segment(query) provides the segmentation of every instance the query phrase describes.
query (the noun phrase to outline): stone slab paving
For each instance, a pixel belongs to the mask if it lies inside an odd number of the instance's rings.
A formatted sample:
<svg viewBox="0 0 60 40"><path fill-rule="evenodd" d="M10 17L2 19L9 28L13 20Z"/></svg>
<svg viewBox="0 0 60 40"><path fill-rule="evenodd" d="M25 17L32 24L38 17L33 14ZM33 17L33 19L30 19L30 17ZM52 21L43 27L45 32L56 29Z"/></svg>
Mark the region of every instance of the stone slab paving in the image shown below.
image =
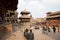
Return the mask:
<svg viewBox="0 0 60 40"><path fill-rule="evenodd" d="M5 40L26 40L24 36L23 37L23 32L21 32L20 30L14 33L12 33L11 37L10 37Z"/></svg>
<svg viewBox="0 0 60 40"><path fill-rule="evenodd" d="M34 36L34 40L55 40L55 39L51 37L46 34L43 34L41 29L37 30L33 29ZM11 33L11 36L5 39L4 38L1 40L26 40L24 36L22 31L19 29L19 30L13 33ZM6 36L7 36L7 35L6 34Z"/></svg>
<svg viewBox="0 0 60 40"><path fill-rule="evenodd" d="M55 40L50 37L45 35L47 35L48 34L43 34L41 30L33 30L35 38L34 40Z"/></svg>

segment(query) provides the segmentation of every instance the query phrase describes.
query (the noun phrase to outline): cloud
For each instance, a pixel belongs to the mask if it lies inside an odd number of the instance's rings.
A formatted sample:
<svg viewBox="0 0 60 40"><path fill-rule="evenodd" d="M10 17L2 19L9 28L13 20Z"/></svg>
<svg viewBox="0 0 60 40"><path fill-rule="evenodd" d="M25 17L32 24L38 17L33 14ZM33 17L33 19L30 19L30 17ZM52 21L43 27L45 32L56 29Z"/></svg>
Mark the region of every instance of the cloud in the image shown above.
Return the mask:
<svg viewBox="0 0 60 40"><path fill-rule="evenodd" d="M39 1L35 0L37 1L31 1L29 2L27 7L30 11L34 18L35 17L40 17L38 16L42 17L43 14L40 12L44 9L45 9L44 5L42 5Z"/></svg>
<svg viewBox="0 0 60 40"><path fill-rule="evenodd" d="M18 6L17 4L18 10L17 8L18 16L19 18L20 16L20 12L25 8L25 4L27 4L23 1L25 0L18 0Z"/></svg>
<svg viewBox="0 0 60 40"><path fill-rule="evenodd" d="M25 1L21 0L18 5L18 12L20 12L26 8L29 12L30 11L34 18L35 17L39 17L41 15L41 11L44 9L44 5L40 4L38 0L33 1L29 1L28 3ZM17 15L20 16L20 15L21 14ZM38 16L36 15L39 14Z"/></svg>
<svg viewBox="0 0 60 40"><path fill-rule="evenodd" d="M60 4L60 0L43 0L43 2L42 3L47 6L51 6L49 7L53 6L56 6Z"/></svg>
<svg viewBox="0 0 60 40"><path fill-rule="evenodd" d="M60 3L60 0L43 0L44 3L48 3L53 4Z"/></svg>
<svg viewBox="0 0 60 40"><path fill-rule="evenodd" d="M45 17L47 15L45 13L49 11L53 11L60 10L60 0L19 0L18 9L17 10L19 13L26 8L28 10L26 11L32 12L30 13L34 16L32 17ZM17 15L20 16L20 15L21 14Z"/></svg>
<svg viewBox="0 0 60 40"><path fill-rule="evenodd" d="M38 1L30 1L29 4L29 6L38 8L43 9L44 9L44 5L43 5Z"/></svg>

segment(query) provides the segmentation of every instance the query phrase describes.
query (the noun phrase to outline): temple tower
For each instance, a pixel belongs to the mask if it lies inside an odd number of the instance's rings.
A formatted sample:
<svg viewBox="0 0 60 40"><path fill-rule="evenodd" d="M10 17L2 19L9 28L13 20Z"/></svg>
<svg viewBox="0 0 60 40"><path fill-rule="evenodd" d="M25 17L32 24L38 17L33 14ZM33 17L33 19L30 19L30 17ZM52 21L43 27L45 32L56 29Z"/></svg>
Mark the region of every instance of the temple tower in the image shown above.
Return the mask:
<svg viewBox="0 0 60 40"><path fill-rule="evenodd" d="M30 15L29 17L30 12L29 12L25 10L20 13L22 16L20 16L19 20L20 18L20 24L21 24L23 29L29 28L30 26Z"/></svg>

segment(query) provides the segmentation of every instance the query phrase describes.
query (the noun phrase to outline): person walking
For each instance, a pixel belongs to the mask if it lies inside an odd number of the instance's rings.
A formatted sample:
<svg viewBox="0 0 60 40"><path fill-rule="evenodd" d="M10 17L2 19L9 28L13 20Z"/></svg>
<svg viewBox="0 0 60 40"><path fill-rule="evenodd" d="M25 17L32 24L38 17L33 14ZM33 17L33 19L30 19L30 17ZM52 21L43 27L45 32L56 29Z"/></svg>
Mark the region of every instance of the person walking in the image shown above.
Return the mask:
<svg viewBox="0 0 60 40"><path fill-rule="evenodd" d="M25 35L26 40L34 40L34 34L31 29L29 33L27 28L24 32L24 37Z"/></svg>
<svg viewBox="0 0 60 40"><path fill-rule="evenodd" d="M28 38L28 29L25 29L24 34L24 36L27 40Z"/></svg>
<svg viewBox="0 0 60 40"><path fill-rule="evenodd" d="M32 30L30 30L28 40L34 40L34 32L33 34Z"/></svg>
<svg viewBox="0 0 60 40"><path fill-rule="evenodd" d="M57 28L53 27L53 31L55 34L56 30L56 29Z"/></svg>
<svg viewBox="0 0 60 40"><path fill-rule="evenodd" d="M47 29L48 27L48 32L50 32L50 28L48 26Z"/></svg>
<svg viewBox="0 0 60 40"><path fill-rule="evenodd" d="M47 27L45 26L44 25L42 31L43 29L43 33L47 34Z"/></svg>

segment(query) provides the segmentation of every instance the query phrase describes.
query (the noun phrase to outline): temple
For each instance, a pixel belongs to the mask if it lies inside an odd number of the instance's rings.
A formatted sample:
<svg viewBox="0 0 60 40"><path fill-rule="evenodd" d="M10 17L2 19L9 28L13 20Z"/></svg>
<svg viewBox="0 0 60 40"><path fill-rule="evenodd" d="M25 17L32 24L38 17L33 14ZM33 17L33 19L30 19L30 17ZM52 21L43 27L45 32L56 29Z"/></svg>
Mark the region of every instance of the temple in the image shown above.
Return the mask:
<svg viewBox="0 0 60 40"><path fill-rule="evenodd" d="M17 8L18 0L0 0L0 8L4 9L5 10L11 10L15 11Z"/></svg>
<svg viewBox="0 0 60 40"><path fill-rule="evenodd" d="M49 26L54 27L52 26L58 27L58 31L59 31L60 21L60 11L56 11L58 12L48 12L47 14L46 21L46 25Z"/></svg>
<svg viewBox="0 0 60 40"><path fill-rule="evenodd" d="M12 11L16 11L17 8L18 0L0 0L0 20L1 18L0 23L1 25L3 23L5 19L4 20L5 15L8 10ZM1 20L2 20L2 21L1 22Z"/></svg>
<svg viewBox="0 0 60 40"><path fill-rule="evenodd" d="M17 13L15 12L17 9L18 0L0 0L0 38L6 34L6 31L9 31L7 30L7 27L10 29L10 27L8 26L6 27L6 24L11 23L13 21L13 22L16 22L17 21L16 18L14 18L14 16L16 17ZM9 13L8 10L9 10ZM10 22L10 21L12 21ZM13 12L12 12L13 11ZM14 20L15 20L15 21ZM10 31L11 31L11 30Z"/></svg>
<svg viewBox="0 0 60 40"><path fill-rule="evenodd" d="M60 11L56 12L48 12L47 15L46 19L48 23L48 25L53 26L59 26L60 24Z"/></svg>
<svg viewBox="0 0 60 40"><path fill-rule="evenodd" d="M20 19L20 24L23 25L22 27L26 28L30 26L30 15L29 17L30 12L29 12L25 10L21 12L22 17L21 15L19 19Z"/></svg>
<svg viewBox="0 0 60 40"><path fill-rule="evenodd" d="M9 9L5 15L5 24L7 24L12 23L10 24L18 23L18 13L15 11L11 11Z"/></svg>

